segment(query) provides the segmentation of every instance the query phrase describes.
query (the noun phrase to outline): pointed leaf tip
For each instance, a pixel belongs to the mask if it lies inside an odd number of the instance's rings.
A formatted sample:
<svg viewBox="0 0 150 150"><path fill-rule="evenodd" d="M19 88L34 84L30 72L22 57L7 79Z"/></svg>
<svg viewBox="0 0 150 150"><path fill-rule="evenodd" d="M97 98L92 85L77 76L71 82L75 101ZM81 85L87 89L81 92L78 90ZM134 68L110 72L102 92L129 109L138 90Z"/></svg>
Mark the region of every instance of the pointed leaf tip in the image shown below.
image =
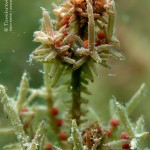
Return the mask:
<svg viewBox="0 0 150 150"><path fill-rule="evenodd" d="M50 17L48 11L47 11L42 7L43 18L44 20L44 24L46 31L46 32L48 35L52 35L53 31L53 25L52 25Z"/></svg>

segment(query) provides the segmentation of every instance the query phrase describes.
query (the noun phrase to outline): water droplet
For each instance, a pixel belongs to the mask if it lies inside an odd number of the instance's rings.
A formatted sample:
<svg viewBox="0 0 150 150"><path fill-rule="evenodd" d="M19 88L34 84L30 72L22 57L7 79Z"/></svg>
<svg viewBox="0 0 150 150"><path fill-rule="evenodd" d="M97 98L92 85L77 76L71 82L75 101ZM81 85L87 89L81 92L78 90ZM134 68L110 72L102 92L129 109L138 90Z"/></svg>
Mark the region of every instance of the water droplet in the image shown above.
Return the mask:
<svg viewBox="0 0 150 150"><path fill-rule="evenodd" d="M109 75L108 73L108 76L115 77L117 75L115 74L110 73Z"/></svg>
<svg viewBox="0 0 150 150"><path fill-rule="evenodd" d="M15 53L15 50L13 49L10 50L14 53Z"/></svg>
<svg viewBox="0 0 150 150"><path fill-rule="evenodd" d="M70 86L69 89L72 90L73 88L73 86Z"/></svg>
<svg viewBox="0 0 150 150"><path fill-rule="evenodd" d="M124 61L125 59L125 57L120 57L119 59L120 61Z"/></svg>
<svg viewBox="0 0 150 150"><path fill-rule="evenodd" d="M44 71L41 69L38 71L43 74L44 74Z"/></svg>
<svg viewBox="0 0 150 150"><path fill-rule="evenodd" d="M29 61L28 61L31 66L32 64L32 60L34 56L35 55L31 54L29 56Z"/></svg>
<svg viewBox="0 0 150 150"><path fill-rule="evenodd" d="M16 87L16 90L19 91L20 87Z"/></svg>

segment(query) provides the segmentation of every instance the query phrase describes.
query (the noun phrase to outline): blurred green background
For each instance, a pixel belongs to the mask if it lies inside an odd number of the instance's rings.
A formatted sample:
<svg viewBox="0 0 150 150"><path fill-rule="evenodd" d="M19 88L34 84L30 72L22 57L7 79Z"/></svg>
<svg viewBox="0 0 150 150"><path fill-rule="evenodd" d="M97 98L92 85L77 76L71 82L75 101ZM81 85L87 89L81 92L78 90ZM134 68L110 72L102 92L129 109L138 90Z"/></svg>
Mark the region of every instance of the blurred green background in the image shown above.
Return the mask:
<svg viewBox="0 0 150 150"><path fill-rule="evenodd" d="M116 60L112 62L112 69L110 70L100 67L99 74L99 78L96 77L95 83L90 84L90 88L93 94L89 99L94 109L96 109L102 119L108 119L108 102L112 95L116 96L117 99L123 103L127 102L129 99L144 81L147 86L147 96L143 99L142 99L140 104L137 108L132 115L133 120L136 120L139 115L143 114L146 122L146 127L150 132L150 119L149 115L150 111L150 66L150 16L149 18L150 10L150 0L143 0L145 1L137 0L116 0L116 9L117 13L116 22L116 32L121 43L121 52L125 55L126 59L124 61L120 61ZM55 0L28 0L24 1L12 0L12 9L13 13L12 18L12 28L13 28L11 32L4 32L4 21L5 17L4 13L6 0L1 0L0 3L0 83L5 85L9 89L8 91L9 95L14 95L16 91L16 88L19 84L21 77L22 73L26 70L30 73L30 85L36 87L42 83L42 75L39 71L41 67L39 64L34 65L30 66L28 62L29 58L29 54L33 51L36 46L38 45L32 42L33 38L33 32L38 29L40 24L39 21L41 17L41 11L40 7L44 7L51 11L52 9L51 4ZM8 117L2 114L2 107L1 106L0 115L0 126L7 126L6 119ZM0 145L4 143L4 138L0 138ZM62 1L57 1L58 4ZM149 142L146 143L150 146Z"/></svg>

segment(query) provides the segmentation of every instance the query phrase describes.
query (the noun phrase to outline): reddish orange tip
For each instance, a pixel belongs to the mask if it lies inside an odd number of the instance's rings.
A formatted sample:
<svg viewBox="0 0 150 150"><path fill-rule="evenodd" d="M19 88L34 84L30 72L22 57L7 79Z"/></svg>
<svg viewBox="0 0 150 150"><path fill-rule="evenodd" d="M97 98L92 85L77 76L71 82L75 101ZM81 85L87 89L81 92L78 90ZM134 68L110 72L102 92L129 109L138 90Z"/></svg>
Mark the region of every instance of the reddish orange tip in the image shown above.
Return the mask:
<svg viewBox="0 0 150 150"><path fill-rule="evenodd" d="M47 141L45 149L48 150L52 150L53 148L52 149L52 145L49 141L48 143Z"/></svg>
<svg viewBox="0 0 150 150"><path fill-rule="evenodd" d="M105 34L103 32L99 32L98 34L98 38L102 40L103 39L105 39Z"/></svg>
<svg viewBox="0 0 150 150"><path fill-rule="evenodd" d="M99 40L97 40L95 45L98 46L102 45L101 44L101 41Z"/></svg>
<svg viewBox="0 0 150 150"><path fill-rule="evenodd" d="M87 48L88 48L88 40L86 40L82 43L84 43L84 47Z"/></svg>
<svg viewBox="0 0 150 150"><path fill-rule="evenodd" d="M54 106L51 110L52 115L58 115L59 112L57 108L55 107Z"/></svg>
<svg viewBox="0 0 150 150"><path fill-rule="evenodd" d="M67 29L69 26L69 21L67 20L65 21L64 21L62 25L64 26L65 24Z"/></svg>
<svg viewBox="0 0 150 150"><path fill-rule="evenodd" d="M108 139L112 134L112 131L110 130L108 132L107 130L107 135Z"/></svg>
<svg viewBox="0 0 150 150"><path fill-rule="evenodd" d="M128 144L122 144L122 149L130 149L130 145Z"/></svg>
<svg viewBox="0 0 150 150"><path fill-rule="evenodd" d="M119 121L116 119L111 119L110 121L110 125L114 127L117 127L119 125Z"/></svg>
<svg viewBox="0 0 150 150"><path fill-rule="evenodd" d="M66 36L69 34L69 30L66 30L62 33Z"/></svg>
<svg viewBox="0 0 150 150"><path fill-rule="evenodd" d="M122 134L121 132L121 139L129 139L129 137L127 133L123 132Z"/></svg>
<svg viewBox="0 0 150 150"><path fill-rule="evenodd" d="M25 107L21 109L21 112L28 112L30 110L26 107Z"/></svg>
<svg viewBox="0 0 150 150"><path fill-rule="evenodd" d="M61 140L67 140L67 136L65 132L60 132L59 137Z"/></svg>
<svg viewBox="0 0 150 150"><path fill-rule="evenodd" d="M61 45L61 41L59 40L54 44L58 47L62 46Z"/></svg>
<svg viewBox="0 0 150 150"><path fill-rule="evenodd" d="M57 126L60 127L61 127L63 122L62 119L57 119L56 122Z"/></svg>
<svg viewBox="0 0 150 150"><path fill-rule="evenodd" d="M70 16L66 16L65 19L66 20L68 21L68 19L69 21L71 17Z"/></svg>

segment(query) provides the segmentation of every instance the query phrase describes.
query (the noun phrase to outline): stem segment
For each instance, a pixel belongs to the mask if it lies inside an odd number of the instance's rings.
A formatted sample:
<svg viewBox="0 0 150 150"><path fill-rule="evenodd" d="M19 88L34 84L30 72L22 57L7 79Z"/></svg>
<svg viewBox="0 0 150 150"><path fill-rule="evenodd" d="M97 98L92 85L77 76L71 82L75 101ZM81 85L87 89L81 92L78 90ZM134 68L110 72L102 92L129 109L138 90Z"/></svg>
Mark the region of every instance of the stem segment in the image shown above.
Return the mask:
<svg viewBox="0 0 150 150"><path fill-rule="evenodd" d="M46 63L43 65L44 77L44 85L49 95L51 95L51 83L49 75L50 68L50 64Z"/></svg>
<svg viewBox="0 0 150 150"><path fill-rule="evenodd" d="M46 89L47 93L47 100L48 114L50 118L51 123L50 124L52 128L56 134L57 135L59 135L59 128L57 127L55 115L54 117L51 112L53 105L53 100L51 88L51 83L49 75L50 68L50 64L49 63L45 63L43 66L44 74L44 85Z"/></svg>
<svg viewBox="0 0 150 150"><path fill-rule="evenodd" d="M80 120L81 110L80 111L81 107L81 77L80 79L81 73L81 68L80 68L76 70L72 73L72 79L71 83L72 91L72 119L76 119L77 126L78 125L80 124Z"/></svg>

